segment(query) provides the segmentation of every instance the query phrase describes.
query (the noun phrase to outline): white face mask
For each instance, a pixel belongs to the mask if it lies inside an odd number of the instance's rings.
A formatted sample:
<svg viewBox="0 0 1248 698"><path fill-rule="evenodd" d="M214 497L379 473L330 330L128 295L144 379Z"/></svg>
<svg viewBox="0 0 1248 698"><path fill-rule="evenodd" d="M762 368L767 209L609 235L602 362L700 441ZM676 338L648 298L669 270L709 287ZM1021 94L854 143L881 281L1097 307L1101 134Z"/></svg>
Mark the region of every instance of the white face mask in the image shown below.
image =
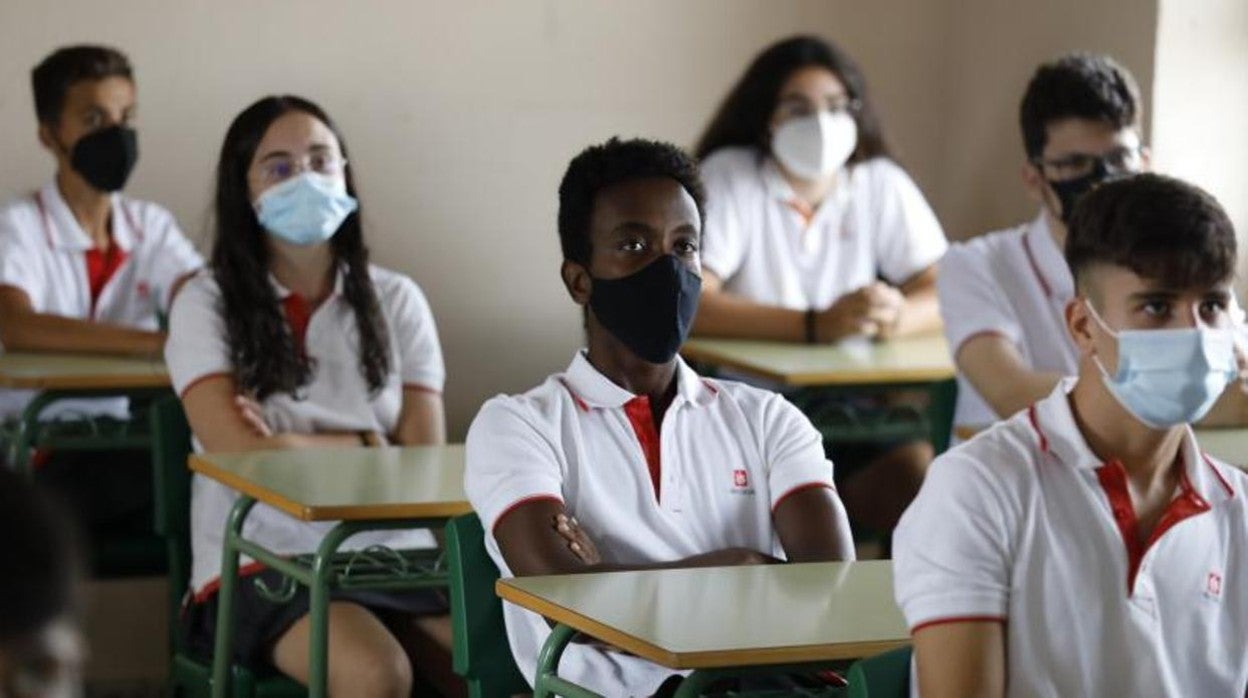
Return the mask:
<svg viewBox="0 0 1248 698"><path fill-rule="evenodd" d="M849 113L842 111L834 113L822 110L815 114L789 119L776 128L772 137L772 152L786 170L796 176L809 181L824 179L840 169L847 161L858 144L858 131L856 123Z"/></svg>

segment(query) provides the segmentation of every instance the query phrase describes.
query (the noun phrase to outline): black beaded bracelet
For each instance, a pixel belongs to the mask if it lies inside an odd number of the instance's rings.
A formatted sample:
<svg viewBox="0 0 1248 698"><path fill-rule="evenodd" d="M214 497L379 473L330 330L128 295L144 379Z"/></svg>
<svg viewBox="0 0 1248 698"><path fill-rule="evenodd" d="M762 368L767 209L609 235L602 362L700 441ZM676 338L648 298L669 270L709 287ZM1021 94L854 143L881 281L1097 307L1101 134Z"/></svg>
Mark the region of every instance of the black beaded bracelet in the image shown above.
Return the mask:
<svg viewBox="0 0 1248 698"><path fill-rule="evenodd" d="M813 309L808 309L805 314L804 318L805 334L805 341L809 344L814 344L817 342L816 331L816 311Z"/></svg>

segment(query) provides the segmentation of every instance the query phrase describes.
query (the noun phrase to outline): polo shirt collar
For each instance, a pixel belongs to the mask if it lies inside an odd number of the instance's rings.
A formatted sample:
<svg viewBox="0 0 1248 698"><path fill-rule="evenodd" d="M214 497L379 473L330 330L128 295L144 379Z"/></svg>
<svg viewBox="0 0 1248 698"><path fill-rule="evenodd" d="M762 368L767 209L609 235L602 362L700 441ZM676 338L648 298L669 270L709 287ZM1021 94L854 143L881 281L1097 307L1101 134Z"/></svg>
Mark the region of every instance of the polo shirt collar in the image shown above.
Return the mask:
<svg viewBox="0 0 1248 698"><path fill-rule="evenodd" d="M772 198L787 206L792 202L800 200L785 177L773 157L764 157L761 166L761 174L766 192ZM837 182L827 198L815 213L826 208L829 203L835 206L843 206L848 200L851 188L849 181L853 171L848 166L843 166L837 176Z"/></svg>
<svg viewBox="0 0 1248 698"><path fill-rule="evenodd" d="M1049 296L1063 303L1074 297L1074 280L1064 255L1053 236L1043 209L1029 225L1024 240L1033 270L1039 278L1041 285Z"/></svg>
<svg viewBox="0 0 1248 698"><path fill-rule="evenodd" d="M561 379L582 410L621 408L637 396L613 382L590 363L584 350L579 350ZM685 402L695 406L701 406L711 403L718 391L708 384L678 356L676 370L677 394L673 401L673 405L679 402Z"/></svg>
<svg viewBox="0 0 1248 698"><path fill-rule="evenodd" d="M343 294L344 280L347 272L345 266L340 265L336 275L333 288L329 298L339 297ZM283 301L294 293L282 285L271 272L268 275L269 281L276 294L279 301Z"/></svg>
<svg viewBox="0 0 1248 698"><path fill-rule="evenodd" d="M95 248L94 242L76 219L60 192L54 179L41 188L37 196L49 244L55 248L84 252ZM123 199L119 193L110 194L111 209L110 225L113 243L126 253L131 252L141 232L133 229L131 218L125 210Z"/></svg>
<svg viewBox="0 0 1248 698"><path fill-rule="evenodd" d="M1050 395L1032 406L1029 417L1040 441L1040 449L1052 454L1061 463L1077 469L1096 470L1106 464L1088 446L1076 423L1070 403L1069 393L1074 384L1074 379L1064 379ZM1234 492L1223 466L1205 455L1200 449L1190 427L1185 427L1180 453L1187 477L1194 491L1212 505L1234 498Z"/></svg>

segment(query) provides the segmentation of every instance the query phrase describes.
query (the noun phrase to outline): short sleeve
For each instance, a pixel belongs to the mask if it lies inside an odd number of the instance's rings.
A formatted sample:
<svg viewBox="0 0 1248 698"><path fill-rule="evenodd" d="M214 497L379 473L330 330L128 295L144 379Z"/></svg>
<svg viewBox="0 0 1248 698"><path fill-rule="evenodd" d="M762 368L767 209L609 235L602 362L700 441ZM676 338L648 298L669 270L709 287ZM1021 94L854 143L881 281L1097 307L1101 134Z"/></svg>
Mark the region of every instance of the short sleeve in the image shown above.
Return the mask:
<svg viewBox="0 0 1248 698"><path fill-rule="evenodd" d="M826 486L833 489L833 466L825 455L822 436L799 410L780 395L772 394L766 400L764 410L764 452L767 464L772 511L790 493L812 486Z"/></svg>
<svg viewBox="0 0 1248 698"><path fill-rule="evenodd" d="M199 380L212 376L232 373L224 324L218 309L219 292L213 279L204 271L186 283L176 298L170 312L169 329L164 351L166 363L175 392L180 396Z"/></svg>
<svg viewBox="0 0 1248 698"><path fill-rule="evenodd" d="M39 271L43 268L40 251L35 245L49 243L29 234L29 231L22 229L19 213L11 209L0 213L0 286L11 286L24 291L30 298L36 309L40 308L40 300L45 296L43 286L46 281Z"/></svg>
<svg viewBox="0 0 1248 698"><path fill-rule="evenodd" d="M970 458L962 448L937 459L930 468L920 492L905 513L894 532L893 543L895 598L912 632L923 625L956 620L985 619L1004 619L1008 612L1013 521L1017 518L989 467Z"/></svg>
<svg viewBox="0 0 1248 698"><path fill-rule="evenodd" d="M1023 333L1017 317L1007 300L1005 292L996 279L989 250L979 241L954 245L938 264L937 285L939 304L948 343L955 357L964 342L976 335L990 333L1002 335L1015 344L1021 344Z"/></svg>
<svg viewBox="0 0 1248 698"><path fill-rule="evenodd" d="M555 499L563 501L561 464L554 445L540 430L519 398L499 396L486 403L471 424L466 440L465 491L473 509L478 513L486 530L491 532L499 519L518 504L537 499Z"/></svg>
<svg viewBox="0 0 1248 698"><path fill-rule="evenodd" d="M405 387L414 387L438 393L442 392L445 380L445 368L436 325L432 311L422 291L410 278L400 275L392 300L393 306L390 313L394 326L392 330L398 345L401 379Z"/></svg>
<svg viewBox="0 0 1248 698"><path fill-rule="evenodd" d="M145 232L153 237L153 255L160 263L153 265L152 287L159 290L161 307L168 310L172 300L171 295L178 280L185 276L202 268L204 264L202 257L183 233L172 214L166 210L153 204L145 204L146 211Z"/></svg>
<svg viewBox="0 0 1248 698"><path fill-rule="evenodd" d="M703 266L724 281L734 276L742 266L747 246L746 231L738 211L749 202L741 202L737 193L740 178L747 175L741 168L742 153L731 151L720 151L707 158L701 170L706 196L706 221L703 234L701 259Z"/></svg>
<svg viewBox="0 0 1248 698"><path fill-rule="evenodd" d="M879 271L891 284L900 285L938 261L948 247L943 231L932 209L915 183L903 169L888 159L878 159L870 162L872 212L875 218L874 233Z"/></svg>

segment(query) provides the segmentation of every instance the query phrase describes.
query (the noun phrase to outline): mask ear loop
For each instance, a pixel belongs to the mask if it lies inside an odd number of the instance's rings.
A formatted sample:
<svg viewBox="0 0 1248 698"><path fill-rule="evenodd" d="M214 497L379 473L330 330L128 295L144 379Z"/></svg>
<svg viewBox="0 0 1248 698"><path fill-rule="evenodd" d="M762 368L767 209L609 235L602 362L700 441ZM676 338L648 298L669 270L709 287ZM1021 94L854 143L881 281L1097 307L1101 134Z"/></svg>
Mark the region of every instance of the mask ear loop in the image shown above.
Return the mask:
<svg viewBox="0 0 1248 698"><path fill-rule="evenodd" d="M1085 296L1082 301L1092 317L1102 330L1117 341L1119 336L1118 331L1113 330L1104 320L1091 302ZM1108 383L1113 382L1114 378L1105 367L1098 354L1094 353L1092 359L1100 372L1104 381Z"/></svg>

